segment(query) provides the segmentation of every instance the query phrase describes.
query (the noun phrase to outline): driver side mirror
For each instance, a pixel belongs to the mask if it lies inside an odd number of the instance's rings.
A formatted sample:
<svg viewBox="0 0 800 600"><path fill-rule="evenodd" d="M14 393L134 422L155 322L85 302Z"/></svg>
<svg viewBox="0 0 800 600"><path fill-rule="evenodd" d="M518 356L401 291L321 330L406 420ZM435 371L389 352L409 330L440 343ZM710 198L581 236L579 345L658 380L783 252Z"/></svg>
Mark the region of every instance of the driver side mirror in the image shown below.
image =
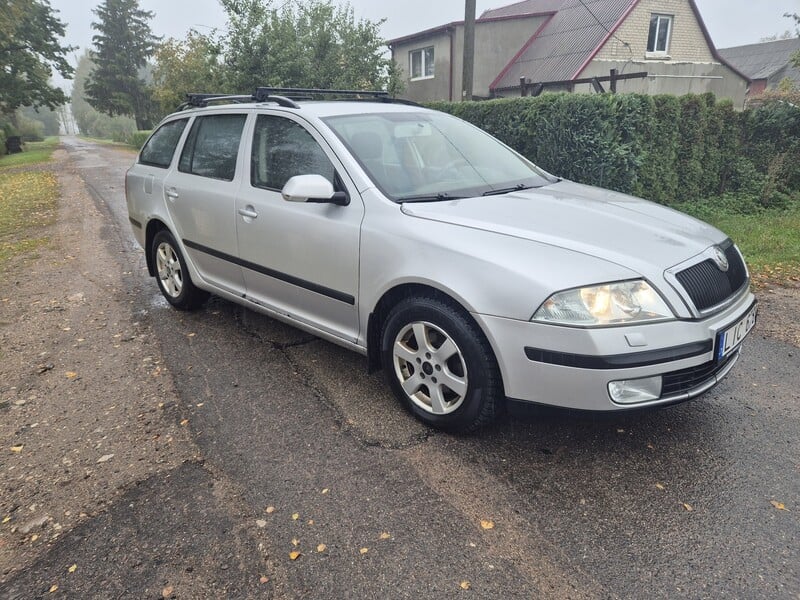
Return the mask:
<svg viewBox="0 0 800 600"><path fill-rule="evenodd" d="M323 203L328 203L341 206L345 206L349 204L350 200L346 192L338 192L334 191L333 185L323 176L316 174L311 174L307 175L299 175L292 177L287 181L282 190L282 196L285 201L294 202Z"/></svg>

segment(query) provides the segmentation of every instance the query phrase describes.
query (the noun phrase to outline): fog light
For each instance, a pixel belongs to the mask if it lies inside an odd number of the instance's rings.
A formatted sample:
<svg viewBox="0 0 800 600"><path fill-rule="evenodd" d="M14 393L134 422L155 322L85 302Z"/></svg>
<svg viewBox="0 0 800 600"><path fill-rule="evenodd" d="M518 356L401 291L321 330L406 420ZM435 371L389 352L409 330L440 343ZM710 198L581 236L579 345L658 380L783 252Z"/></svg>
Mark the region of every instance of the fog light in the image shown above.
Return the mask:
<svg viewBox="0 0 800 600"><path fill-rule="evenodd" d="M662 376L655 376L647 378L630 380L611 381L608 385L608 392L614 402L621 404L633 404L657 399L661 396L662 382Z"/></svg>

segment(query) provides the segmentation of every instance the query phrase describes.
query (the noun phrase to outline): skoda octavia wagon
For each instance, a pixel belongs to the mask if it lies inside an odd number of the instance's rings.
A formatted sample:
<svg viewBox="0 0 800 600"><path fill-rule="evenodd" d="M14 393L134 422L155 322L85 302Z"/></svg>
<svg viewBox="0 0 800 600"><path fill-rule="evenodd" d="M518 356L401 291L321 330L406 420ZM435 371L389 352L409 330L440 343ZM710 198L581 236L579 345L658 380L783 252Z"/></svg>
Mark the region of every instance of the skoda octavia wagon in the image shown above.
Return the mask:
<svg viewBox="0 0 800 600"><path fill-rule="evenodd" d="M466 432L490 421L505 398L594 411L615 411L676 403L698 396L719 382L738 360L743 340L756 321L756 305L743 257L727 235L691 217L641 199L560 179L547 173L480 129L450 115L390 100L377 93L364 99L314 101L306 91L261 89L252 97L213 98L193 94L183 109L165 118L147 141L126 177L127 206L135 237L146 252L147 265L166 299L177 309L196 309L211 293L272 316L367 356L370 369L383 369L396 396L417 418L434 427Z"/></svg>

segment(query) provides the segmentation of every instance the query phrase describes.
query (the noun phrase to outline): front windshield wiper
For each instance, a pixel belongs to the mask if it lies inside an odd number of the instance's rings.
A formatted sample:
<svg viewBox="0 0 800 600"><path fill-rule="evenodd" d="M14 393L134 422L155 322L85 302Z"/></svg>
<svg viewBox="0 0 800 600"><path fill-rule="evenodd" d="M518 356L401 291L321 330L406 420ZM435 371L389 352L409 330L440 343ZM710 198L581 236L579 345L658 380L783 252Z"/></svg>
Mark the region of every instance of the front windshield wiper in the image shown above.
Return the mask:
<svg viewBox="0 0 800 600"><path fill-rule="evenodd" d="M512 192L524 190L529 189L535 186L530 185L526 185L521 183L511 187L495 189L484 192L481 196L487 196L500 195Z"/></svg>
<svg viewBox="0 0 800 600"><path fill-rule="evenodd" d="M407 196L398 198L397 202L401 203L410 202L430 202L462 199L464 196L455 196L445 192L435 194L431 194Z"/></svg>

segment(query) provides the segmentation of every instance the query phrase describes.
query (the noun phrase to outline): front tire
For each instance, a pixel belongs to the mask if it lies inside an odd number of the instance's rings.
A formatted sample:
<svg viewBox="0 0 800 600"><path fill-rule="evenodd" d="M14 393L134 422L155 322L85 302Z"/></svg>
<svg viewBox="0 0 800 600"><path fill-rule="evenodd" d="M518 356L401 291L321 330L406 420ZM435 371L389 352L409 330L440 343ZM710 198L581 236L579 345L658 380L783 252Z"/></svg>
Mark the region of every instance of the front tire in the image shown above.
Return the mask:
<svg viewBox="0 0 800 600"><path fill-rule="evenodd" d="M390 311L383 328L381 343L382 365L393 392L415 417L432 427L455 432L470 432L491 422L503 397L502 383L494 355L488 342L476 323L460 308L436 297L405 298Z"/></svg>
<svg viewBox="0 0 800 600"><path fill-rule="evenodd" d="M170 232L166 230L161 230L154 236L151 246L152 259L159 288L165 298L171 305L180 310L191 310L200 306L207 300L209 294L195 286L191 280L185 261L175 240Z"/></svg>

